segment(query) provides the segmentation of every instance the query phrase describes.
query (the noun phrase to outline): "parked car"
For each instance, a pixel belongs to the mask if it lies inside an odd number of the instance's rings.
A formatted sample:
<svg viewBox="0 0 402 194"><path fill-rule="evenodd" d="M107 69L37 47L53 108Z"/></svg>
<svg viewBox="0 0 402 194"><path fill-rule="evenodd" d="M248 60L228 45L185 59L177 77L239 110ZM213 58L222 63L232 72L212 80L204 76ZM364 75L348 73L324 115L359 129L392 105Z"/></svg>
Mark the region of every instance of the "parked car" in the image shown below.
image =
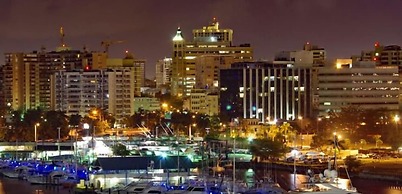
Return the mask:
<svg viewBox="0 0 402 194"><path fill-rule="evenodd" d="M365 159L369 158L369 155L360 153L356 155L356 158L359 159Z"/></svg>
<svg viewBox="0 0 402 194"><path fill-rule="evenodd" d="M321 159L317 158L308 158L310 159L305 159L304 162L306 164L322 164L323 162Z"/></svg>

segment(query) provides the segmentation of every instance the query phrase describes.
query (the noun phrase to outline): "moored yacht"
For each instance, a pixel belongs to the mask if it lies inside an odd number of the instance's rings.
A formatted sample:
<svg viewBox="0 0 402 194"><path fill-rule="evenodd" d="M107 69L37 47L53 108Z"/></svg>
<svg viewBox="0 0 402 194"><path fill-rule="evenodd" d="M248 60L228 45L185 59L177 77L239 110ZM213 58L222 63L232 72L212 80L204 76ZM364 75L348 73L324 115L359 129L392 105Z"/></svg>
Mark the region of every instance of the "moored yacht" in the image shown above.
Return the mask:
<svg viewBox="0 0 402 194"><path fill-rule="evenodd" d="M335 170L330 170L328 169L324 171L324 174L320 173L319 175L314 175L311 170L308 170L308 173L310 176L309 182L307 184L307 188L302 189L298 189L290 192L291 193L303 193L307 194L309 193L332 194L359 194L359 193L356 188L352 187L351 183L349 181L351 180L339 178L337 175L337 171Z"/></svg>

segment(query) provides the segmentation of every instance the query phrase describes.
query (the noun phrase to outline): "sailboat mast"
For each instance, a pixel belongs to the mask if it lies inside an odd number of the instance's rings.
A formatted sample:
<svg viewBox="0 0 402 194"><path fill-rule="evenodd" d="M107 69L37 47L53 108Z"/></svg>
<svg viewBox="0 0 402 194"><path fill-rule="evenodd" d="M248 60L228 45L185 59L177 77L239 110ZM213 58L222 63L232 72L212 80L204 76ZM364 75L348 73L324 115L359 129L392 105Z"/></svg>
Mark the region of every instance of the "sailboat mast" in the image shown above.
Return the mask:
<svg viewBox="0 0 402 194"><path fill-rule="evenodd" d="M235 172L236 166L236 149L235 151L236 141L235 137L234 135L233 142L233 156L234 154L233 159L233 192L234 194L236 193L235 190L235 184L236 176Z"/></svg>

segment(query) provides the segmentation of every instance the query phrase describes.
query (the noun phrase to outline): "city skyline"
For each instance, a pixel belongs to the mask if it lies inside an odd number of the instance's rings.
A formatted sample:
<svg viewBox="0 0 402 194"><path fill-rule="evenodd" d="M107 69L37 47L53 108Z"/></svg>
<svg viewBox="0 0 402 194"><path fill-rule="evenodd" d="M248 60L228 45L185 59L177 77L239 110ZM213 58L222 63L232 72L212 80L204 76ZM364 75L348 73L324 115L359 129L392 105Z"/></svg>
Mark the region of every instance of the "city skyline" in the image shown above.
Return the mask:
<svg viewBox="0 0 402 194"><path fill-rule="evenodd" d="M390 1L386 3L372 0L346 1L325 0L303 1L280 0L268 1L248 1L234 0L191 2L180 0L171 2L143 1L86 1L17 1L5 0L0 2L0 23L5 27L0 33L0 50L2 54L0 59L4 65L4 52L29 52L33 50L39 50L42 45L46 47L48 51L53 50L60 44L59 29L63 25L65 33L65 43L75 49L81 49L84 45L91 51L102 51L101 40L125 40L120 44L110 46L110 58L123 57L126 50L132 52L136 57L147 60L146 74L147 78L152 78L155 74L155 67L156 61L165 57L171 57L172 51L172 39L179 25L187 42L192 40L191 33L193 29L197 29L207 25L215 16L223 28L230 28L234 30L234 44L250 43L254 50L254 60L271 59L275 53L284 50L301 50L303 45L307 41L327 49L329 58L347 58L364 50L372 49L375 41L385 45L394 44L402 44L402 40L399 36L402 30L395 22L402 14L398 10L402 5L401 1Z"/></svg>

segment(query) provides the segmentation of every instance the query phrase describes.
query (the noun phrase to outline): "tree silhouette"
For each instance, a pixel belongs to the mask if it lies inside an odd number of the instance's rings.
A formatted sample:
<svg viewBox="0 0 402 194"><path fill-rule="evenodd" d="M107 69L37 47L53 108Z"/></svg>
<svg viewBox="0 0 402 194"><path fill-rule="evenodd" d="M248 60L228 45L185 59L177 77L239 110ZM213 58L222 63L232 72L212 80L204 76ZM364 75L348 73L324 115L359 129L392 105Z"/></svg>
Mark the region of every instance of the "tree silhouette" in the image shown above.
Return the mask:
<svg viewBox="0 0 402 194"><path fill-rule="evenodd" d="M123 157L129 155L130 153L129 149L128 151L126 147L126 146L120 143L117 144L112 147L112 150L114 155L123 156Z"/></svg>
<svg viewBox="0 0 402 194"><path fill-rule="evenodd" d="M262 139L254 139L250 146L250 151L253 155L255 157L259 157L264 160L265 159L271 159L282 156L288 149L284 147L282 142L278 141L272 141L271 139L266 138Z"/></svg>
<svg viewBox="0 0 402 194"><path fill-rule="evenodd" d="M335 136L330 140L328 140L329 145L330 145L334 148L334 152L339 153L339 152L342 148L343 151L345 148L344 143L345 145L345 140L340 140L338 136L337 135L333 135Z"/></svg>

